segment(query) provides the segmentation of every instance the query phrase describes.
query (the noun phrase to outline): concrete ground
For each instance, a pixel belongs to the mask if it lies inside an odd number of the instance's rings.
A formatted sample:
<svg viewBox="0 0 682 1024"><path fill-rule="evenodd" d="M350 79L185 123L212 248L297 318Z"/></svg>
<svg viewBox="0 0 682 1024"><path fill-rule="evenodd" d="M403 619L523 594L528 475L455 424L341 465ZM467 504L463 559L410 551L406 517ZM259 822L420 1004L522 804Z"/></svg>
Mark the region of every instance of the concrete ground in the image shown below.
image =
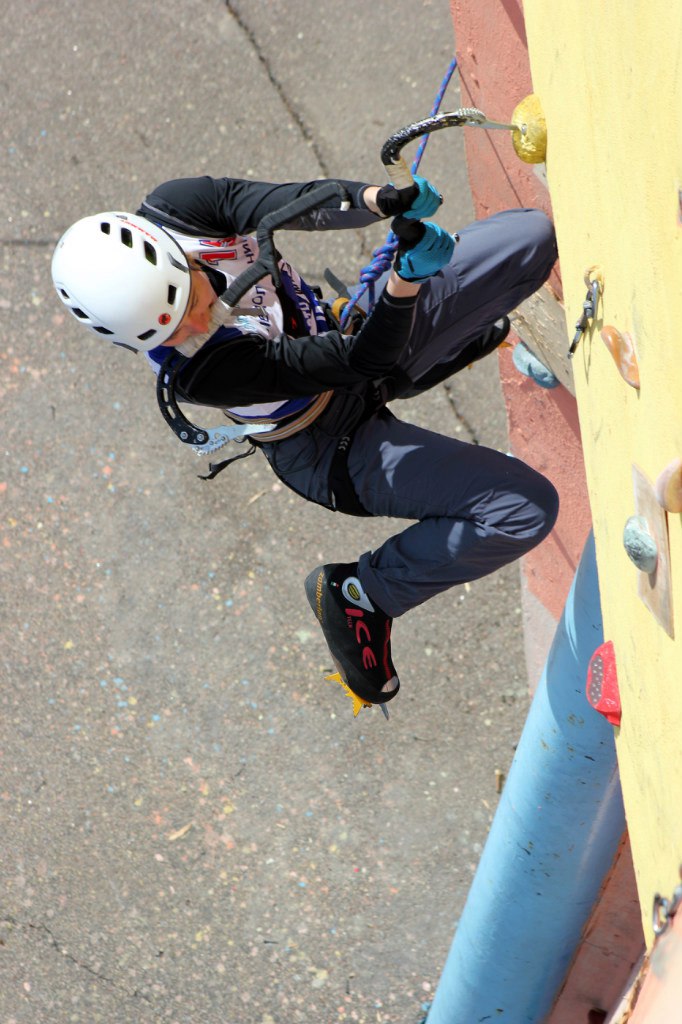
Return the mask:
<svg viewBox="0 0 682 1024"><path fill-rule="evenodd" d="M395 523L347 519L305 503L279 485L260 456L236 465L212 484L196 479L202 464L172 436L155 407L153 378L140 358L99 345L67 316L53 293L49 270L54 242L73 220L100 209L133 209L148 190L165 178L202 173L294 180L335 174L383 182L378 150L392 130L427 115L454 49L447 0L168 0L29 1L8 11L0 44L3 103L1 379L4 456L2 472L2 670L0 736L0 1021L4 1024L284 1024L317 1022L417 1023L434 991L497 801L496 772L508 769L527 706L517 566L432 602L395 623L393 653L404 685L387 724L377 710L353 720L348 699L323 677L331 662L301 588L305 573L321 560L348 560L384 539ZM507 432L493 358L411 405L410 415L425 425L504 450ZM312 283L327 265L351 282L384 232L280 237L280 246ZM454 231L472 216L460 131L433 135L421 168L447 195L441 221ZM455 80L444 107L459 105Z"/></svg>

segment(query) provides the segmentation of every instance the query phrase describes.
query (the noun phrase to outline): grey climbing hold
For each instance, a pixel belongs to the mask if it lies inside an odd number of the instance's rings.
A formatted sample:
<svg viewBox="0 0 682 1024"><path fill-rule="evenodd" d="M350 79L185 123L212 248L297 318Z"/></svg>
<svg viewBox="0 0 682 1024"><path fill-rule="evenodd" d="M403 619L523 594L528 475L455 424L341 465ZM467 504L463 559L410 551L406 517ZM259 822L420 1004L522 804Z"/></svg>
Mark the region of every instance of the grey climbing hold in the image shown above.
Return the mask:
<svg viewBox="0 0 682 1024"><path fill-rule="evenodd" d="M625 525L623 536L623 543L629 558L640 571L650 574L655 571L658 561L658 552L655 539L651 536L645 517L640 515L630 516Z"/></svg>
<svg viewBox="0 0 682 1024"><path fill-rule="evenodd" d="M541 387L548 389L558 387L560 381L527 347L521 340L514 348L512 356L514 365L519 372L530 378Z"/></svg>

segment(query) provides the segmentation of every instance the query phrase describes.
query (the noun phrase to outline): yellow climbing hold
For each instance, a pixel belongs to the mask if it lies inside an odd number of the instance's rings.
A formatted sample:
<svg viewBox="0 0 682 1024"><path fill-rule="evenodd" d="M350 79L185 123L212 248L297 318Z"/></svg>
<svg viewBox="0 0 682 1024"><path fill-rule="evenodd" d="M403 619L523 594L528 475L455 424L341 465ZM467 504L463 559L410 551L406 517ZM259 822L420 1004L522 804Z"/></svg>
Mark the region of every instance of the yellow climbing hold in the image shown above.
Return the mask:
<svg viewBox="0 0 682 1024"><path fill-rule="evenodd" d="M352 691L341 677L340 673L338 672L325 677L326 681L332 681L337 682L341 685L345 692L353 701L353 712L355 718L358 714L363 707L370 708L372 707L371 703L365 702Z"/></svg>
<svg viewBox="0 0 682 1024"><path fill-rule="evenodd" d="M522 161L534 164L544 163L546 159L547 139L546 123L538 95L531 94L519 103L512 114L511 121L516 127L512 134L512 141L516 153Z"/></svg>

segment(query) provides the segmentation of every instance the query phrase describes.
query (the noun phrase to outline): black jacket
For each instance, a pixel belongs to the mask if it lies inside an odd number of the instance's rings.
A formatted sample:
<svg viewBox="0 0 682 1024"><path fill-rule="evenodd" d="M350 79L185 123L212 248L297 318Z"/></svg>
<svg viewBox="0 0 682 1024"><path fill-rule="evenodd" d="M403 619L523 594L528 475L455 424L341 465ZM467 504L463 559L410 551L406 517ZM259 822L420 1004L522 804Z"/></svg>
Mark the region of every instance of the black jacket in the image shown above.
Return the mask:
<svg viewBox="0 0 682 1024"><path fill-rule="evenodd" d="M250 334L200 349L177 375L178 396L195 403L223 408L313 395L337 387L344 387L389 376L409 338L416 298L394 298L382 294L357 336L348 337L334 330L315 336L292 337L283 333L269 340ZM272 184L239 179L203 177L168 181L149 194L137 212L158 224L192 235L216 237L254 233L262 217L322 184L318 181L295 184ZM297 229L323 229L364 226L378 220L362 203L363 182L339 181L351 196L352 208L345 213L330 207L315 211L294 224Z"/></svg>

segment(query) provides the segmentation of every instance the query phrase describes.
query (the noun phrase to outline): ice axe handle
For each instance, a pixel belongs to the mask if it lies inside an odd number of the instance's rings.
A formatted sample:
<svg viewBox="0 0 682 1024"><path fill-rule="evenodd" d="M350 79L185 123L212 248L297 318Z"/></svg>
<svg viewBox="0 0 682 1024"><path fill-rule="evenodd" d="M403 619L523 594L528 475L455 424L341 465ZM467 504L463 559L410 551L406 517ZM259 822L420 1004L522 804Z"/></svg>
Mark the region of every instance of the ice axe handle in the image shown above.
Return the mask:
<svg viewBox="0 0 682 1024"><path fill-rule="evenodd" d="M413 124L396 131L386 140L381 149L380 157L389 179L397 189L409 188L415 183L411 170L401 154L402 149L419 134L415 130L417 126Z"/></svg>
<svg viewBox="0 0 682 1024"><path fill-rule="evenodd" d="M399 240L399 248L405 251L410 249L417 245L423 238L426 230L424 224L420 221L398 216L393 219L391 226L392 230Z"/></svg>
<svg viewBox="0 0 682 1024"><path fill-rule="evenodd" d="M391 183L399 190L407 189L414 185L414 179L409 167L403 157L399 154L392 160L388 164L383 158L383 151L382 154L382 160L388 176Z"/></svg>

